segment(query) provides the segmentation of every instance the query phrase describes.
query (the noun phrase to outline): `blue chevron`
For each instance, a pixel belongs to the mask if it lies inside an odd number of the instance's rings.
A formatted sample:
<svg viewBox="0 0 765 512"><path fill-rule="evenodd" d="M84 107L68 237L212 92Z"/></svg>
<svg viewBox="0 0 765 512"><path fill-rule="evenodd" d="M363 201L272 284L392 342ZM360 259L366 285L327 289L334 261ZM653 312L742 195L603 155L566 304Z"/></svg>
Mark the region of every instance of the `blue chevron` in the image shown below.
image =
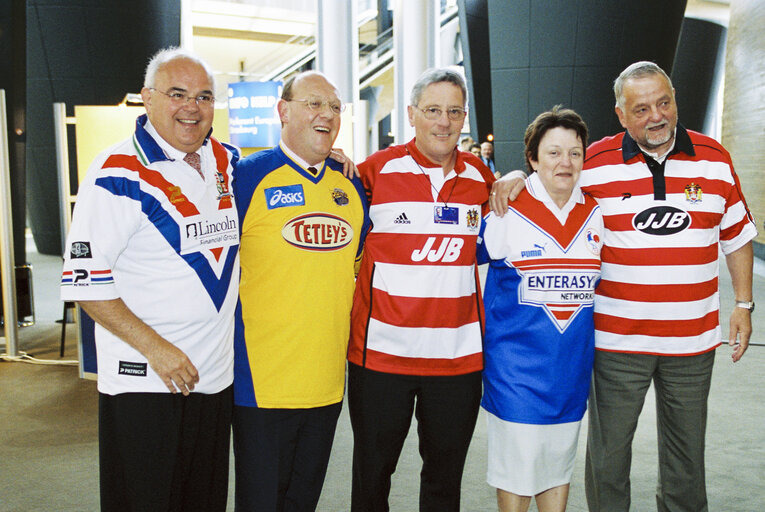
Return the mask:
<svg viewBox="0 0 765 512"><path fill-rule="evenodd" d="M195 271L219 312L226 297L231 278L238 249L238 245L229 246L221 278L219 280L206 258L199 252L181 255L181 241L180 228L177 223L156 198L140 189L139 182L125 178L109 176L96 179L96 185L107 190L116 196L123 196L140 202L142 211L180 257Z"/></svg>

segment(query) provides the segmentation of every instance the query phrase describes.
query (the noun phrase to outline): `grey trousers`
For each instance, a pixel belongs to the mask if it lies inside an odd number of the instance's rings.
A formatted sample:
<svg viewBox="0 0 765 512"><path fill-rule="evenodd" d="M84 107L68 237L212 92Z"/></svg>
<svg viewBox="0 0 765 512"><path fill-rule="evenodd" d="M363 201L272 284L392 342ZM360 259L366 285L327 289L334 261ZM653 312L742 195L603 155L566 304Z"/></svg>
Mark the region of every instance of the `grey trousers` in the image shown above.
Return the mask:
<svg viewBox="0 0 765 512"><path fill-rule="evenodd" d="M704 452L708 397L715 354L714 350L698 355L681 357L607 352L596 350L589 403L589 423L585 475L585 489L590 512L628 512L630 508L630 470L632 454L632 441L647 390L653 380L656 396L659 469L658 467L657 508L659 512L704 512L708 511L705 481Z"/></svg>

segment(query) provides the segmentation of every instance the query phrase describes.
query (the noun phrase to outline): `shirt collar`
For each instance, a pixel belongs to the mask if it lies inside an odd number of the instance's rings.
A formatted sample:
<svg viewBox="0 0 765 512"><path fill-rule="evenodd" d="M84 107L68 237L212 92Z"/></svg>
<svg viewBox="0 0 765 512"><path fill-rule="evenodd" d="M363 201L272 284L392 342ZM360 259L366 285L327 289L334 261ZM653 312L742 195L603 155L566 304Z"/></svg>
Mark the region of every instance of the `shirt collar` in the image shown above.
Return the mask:
<svg viewBox="0 0 765 512"><path fill-rule="evenodd" d="M159 161L172 161L183 158L187 153L178 150L173 147L160 136L148 119L147 114L143 114L136 119L136 129L134 135L134 145L145 165ZM203 146L206 146L212 133L212 127L203 141Z"/></svg>
<svg viewBox="0 0 765 512"><path fill-rule="evenodd" d="M432 167L437 167L441 168L442 166L432 161L420 152L416 146L416 138L414 138L406 144L406 149L415 161L417 163L423 167L434 168ZM454 151L456 152L456 157L453 171L460 175L466 168L463 152L459 151L455 145Z"/></svg>
<svg viewBox="0 0 765 512"><path fill-rule="evenodd" d="M673 148L664 157L680 152L685 153L690 156L695 156L695 152L692 141L685 128L679 122L676 127ZM622 152L624 161L626 162L643 152L635 140L630 135L628 131L625 131L622 143ZM655 156L649 154L649 156Z"/></svg>
<svg viewBox="0 0 765 512"><path fill-rule="evenodd" d="M283 140L280 140L279 145L282 150L288 158L289 158L306 170L310 167L313 167L320 171L324 166L326 162L326 158L317 164L313 165L310 164L305 160L300 157L292 150L286 145Z"/></svg>

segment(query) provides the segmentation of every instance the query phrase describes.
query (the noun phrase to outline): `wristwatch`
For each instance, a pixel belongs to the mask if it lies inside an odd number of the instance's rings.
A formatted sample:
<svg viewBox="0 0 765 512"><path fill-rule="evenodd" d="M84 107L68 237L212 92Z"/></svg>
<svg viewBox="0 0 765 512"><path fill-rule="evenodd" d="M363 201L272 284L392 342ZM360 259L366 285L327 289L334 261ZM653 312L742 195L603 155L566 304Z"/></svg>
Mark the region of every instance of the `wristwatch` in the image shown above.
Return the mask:
<svg viewBox="0 0 765 512"><path fill-rule="evenodd" d="M749 310L751 312L749 313L754 312L755 307L755 303L752 301L736 301L734 306Z"/></svg>

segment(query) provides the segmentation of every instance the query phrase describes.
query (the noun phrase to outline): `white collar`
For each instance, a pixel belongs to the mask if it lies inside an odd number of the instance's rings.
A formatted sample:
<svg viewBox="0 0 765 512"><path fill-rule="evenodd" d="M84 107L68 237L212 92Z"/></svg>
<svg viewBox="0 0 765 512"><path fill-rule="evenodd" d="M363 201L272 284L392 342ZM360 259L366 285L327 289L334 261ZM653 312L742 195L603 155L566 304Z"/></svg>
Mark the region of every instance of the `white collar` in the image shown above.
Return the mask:
<svg viewBox="0 0 765 512"><path fill-rule="evenodd" d="M326 160L325 159L314 165L310 164L305 160L300 157L286 145L283 140L280 140L279 145L283 152L291 159L306 170L310 167L313 167L320 171L323 167Z"/></svg>
<svg viewBox="0 0 765 512"><path fill-rule="evenodd" d="M536 199L544 204L556 217L563 226L569 214L577 204L584 203L584 196L577 181L566 204L560 209L545 188L541 181L537 172L533 172L527 180L526 187L530 194Z"/></svg>

